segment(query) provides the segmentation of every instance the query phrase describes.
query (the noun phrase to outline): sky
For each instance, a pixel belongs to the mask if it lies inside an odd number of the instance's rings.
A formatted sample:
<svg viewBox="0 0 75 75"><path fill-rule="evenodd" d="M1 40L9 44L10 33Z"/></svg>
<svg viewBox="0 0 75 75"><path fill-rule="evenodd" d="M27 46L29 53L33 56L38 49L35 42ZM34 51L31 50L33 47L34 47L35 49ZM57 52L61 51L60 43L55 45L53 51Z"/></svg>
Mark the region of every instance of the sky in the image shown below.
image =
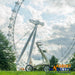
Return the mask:
<svg viewBox="0 0 75 75"><path fill-rule="evenodd" d="M44 26L40 26L40 25L38 26L36 38L35 42L37 42L37 41L41 41L43 44L42 49L45 49L47 51L46 55L49 60L53 54L54 55L59 59L59 60L63 58L62 57L68 53L68 49L71 45L73 43L73 39L75 34L75 0L24 0L24 1L18 13L17 20L16 18L15 31L15 42L17 42L26 32L27 34L27 35L21 39L19 43L16 44L17 52L19 57L19 53L20 54L25 43L27 39L34 27L34 25L29 22L29 19L40 20L42 22L44 22ZM15 3L17 0L0 0L0 30L2 30L6 36L7 37L9 21L9 17L10 19L12 12L13 7L14 9ZM36 43L34 45L34 46L32 54L32 59L34 63L40 62L42 61L41 59L42 57L38 50L37 46L36 48ZM21 60L23 59L24 60L25 63L27 61L25 60L24 59L28 59L27 58L29 51L30 44L29 44L26 51L23 56ZM71 57L71 56L75 51L74 52L75 48L75 45L74 47L70 52L67 57L67 58ZM22 0L19 0L20 1ZM31 41L30 42L31 44Z"/></svg>

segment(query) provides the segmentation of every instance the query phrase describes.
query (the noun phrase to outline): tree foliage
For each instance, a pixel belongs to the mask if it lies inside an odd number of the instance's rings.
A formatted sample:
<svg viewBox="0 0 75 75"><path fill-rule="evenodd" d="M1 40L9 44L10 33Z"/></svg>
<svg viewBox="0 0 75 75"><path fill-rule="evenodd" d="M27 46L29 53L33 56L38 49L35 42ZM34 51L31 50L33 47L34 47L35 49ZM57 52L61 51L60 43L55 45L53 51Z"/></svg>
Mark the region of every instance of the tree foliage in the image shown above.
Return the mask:
<svg viewBox="0 0 75 75"><path fill-rule="evenodd" d="M54 56L52 56L50 60L50 67L56 66L58 63L58 59Z"/></svg>
<svg viewBox="0 0 75 75"><path fill-rule="evenodd" d="M9 42L2 32L0 30L0 69L3 70L16 70L16 68L15 63L14 63L16 59L13 51L11 45L10 47Z"/></svg>
<svg viewBox="0 0 75 75"><path fill-rule="evenodd" d="M71 66L71 70L74 70L75 72L75 52L74 54L71 60L70 59Z"/></svg>

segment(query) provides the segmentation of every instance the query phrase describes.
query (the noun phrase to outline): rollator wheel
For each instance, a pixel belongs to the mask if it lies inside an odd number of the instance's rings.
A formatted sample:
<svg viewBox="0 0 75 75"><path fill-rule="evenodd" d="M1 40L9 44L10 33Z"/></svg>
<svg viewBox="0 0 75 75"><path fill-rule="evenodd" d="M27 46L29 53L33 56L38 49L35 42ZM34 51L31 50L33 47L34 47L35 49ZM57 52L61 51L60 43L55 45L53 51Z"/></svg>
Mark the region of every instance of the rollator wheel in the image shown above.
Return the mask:
<svg viewBox="0 0 75 75"><path fill-rule="evenodd" d="M33 71L33 69L32 65L27 65L25 68L26 71Z"/></svg>

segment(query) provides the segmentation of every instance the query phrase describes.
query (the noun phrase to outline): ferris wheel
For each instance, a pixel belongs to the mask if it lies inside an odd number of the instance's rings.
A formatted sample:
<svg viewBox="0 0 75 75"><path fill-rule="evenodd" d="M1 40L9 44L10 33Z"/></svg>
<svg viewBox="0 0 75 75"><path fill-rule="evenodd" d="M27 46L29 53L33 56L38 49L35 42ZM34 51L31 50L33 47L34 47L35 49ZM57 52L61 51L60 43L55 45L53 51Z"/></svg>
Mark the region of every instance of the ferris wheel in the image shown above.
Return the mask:
<svg viewBox="0 0 75 75"><path fill-rule="evenodd" d="M15 25L17 16L19 11L21 7L21 6L25 0L17 0L19 1L15 2L15 5L13 11L12 9L12 13L11 16L9 20L11 21L9 21L8 30L9 28L8 36L10 43L12 46L14 51L16 51L16 44L25 36L29 33L29 31L25 32L23 36L19 39L17 40L19 41L15 42ZM34 31L32 31L30 38L31 37L33 32L35 32L34 34L34 38L35 38L36 32L37 27L35 26L37 24L41 23L39 24L43 25L43 23L37 20L28 20L31 22L34 24L35 24L34 26L34 30L32 26L32 29L30 29ZM18 60L16 61L19 62L19 59L20 61L22 54L23 56L24 48ZM31 53L31 51L28 59L28 64L29 62ZM31 50L32 52L32 47ZM35 41L34 39L33 41ZM32 43L32 45L33 45L33 44ZM25 47L26 47L26 46L25 45ZM64 59L64 58L63 57L63 59ZM22 64L23 64L23 63L22 62Z"/></svg>

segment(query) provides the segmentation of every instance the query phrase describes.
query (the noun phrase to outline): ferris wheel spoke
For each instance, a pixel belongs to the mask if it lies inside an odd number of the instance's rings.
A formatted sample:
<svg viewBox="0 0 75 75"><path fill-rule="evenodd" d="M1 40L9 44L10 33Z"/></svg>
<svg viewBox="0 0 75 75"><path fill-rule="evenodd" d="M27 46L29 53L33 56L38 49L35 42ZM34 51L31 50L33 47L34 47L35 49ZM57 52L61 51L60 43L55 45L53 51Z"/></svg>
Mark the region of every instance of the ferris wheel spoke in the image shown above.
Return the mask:
<svg viewBox="0 0 75 75"><path fill-rule="evenodd" d="M25 33L15 44L17 44L23 39L21 38L25 38L23 37L27 35L28 34L29 34L29 31Z"/></svg>

